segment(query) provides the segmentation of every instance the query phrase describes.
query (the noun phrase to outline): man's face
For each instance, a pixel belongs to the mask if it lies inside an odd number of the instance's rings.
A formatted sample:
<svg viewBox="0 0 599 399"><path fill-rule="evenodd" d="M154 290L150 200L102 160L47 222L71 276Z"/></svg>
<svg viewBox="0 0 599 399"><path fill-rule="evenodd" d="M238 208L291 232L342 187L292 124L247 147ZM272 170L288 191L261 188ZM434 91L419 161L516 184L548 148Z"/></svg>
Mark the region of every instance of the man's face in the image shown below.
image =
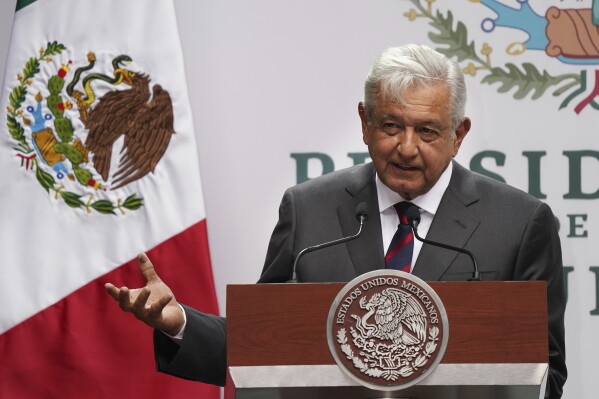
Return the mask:
<svg viewBox="0 0 599 399"><path fill-rule="evenodd" d="M451 121L449 105L449 90L445 84L438 84L427 87L419 86L406 90L403 97L404 101L403 106L391 101L384 101L377 94L373 105L372 120L369 120L361 103L359 107L359 114L362 122L363 140L368 147L370 155L378 175L383 183L406 199L410 200L429 191L439 178L453 157L457 154L463 139L470 129L470 121L467 117L457 128L454 137L451 130Z"/></svg>

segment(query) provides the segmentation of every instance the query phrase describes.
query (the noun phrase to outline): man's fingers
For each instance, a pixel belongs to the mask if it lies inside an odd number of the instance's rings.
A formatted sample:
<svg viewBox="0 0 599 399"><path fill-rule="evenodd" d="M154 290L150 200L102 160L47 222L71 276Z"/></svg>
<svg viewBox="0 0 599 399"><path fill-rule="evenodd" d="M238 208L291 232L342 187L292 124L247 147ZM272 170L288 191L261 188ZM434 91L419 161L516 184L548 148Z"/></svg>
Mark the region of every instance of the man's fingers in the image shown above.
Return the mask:
<svg viewBox="0 0 599 399"><path fill-rule="evenodd" d="M142 288L134 302L132 308L137 312L142 312L144 309L147 301L151 293L151 290L147 287L143 287L145 288Z"/></svg>
<svg viewBox="0 0 599 399"><path fill-rule="evenodd" d="M148 257L144 253L140 253L137 257L138 262L138 266L146 282L151 282L160 281L159 277L158 277L152 264Z"/></svg>
<svg viewBox="0 0 599 399"><path fill-rule="evenodd" d="M110 283L106 283L105 286L105 288L109 295L118 301L119 299L119 289L112 284Z"/></svg>
<svg viewBox="0 0 599 399"><path fill-rule="evenodd" d="M122 310L129 311L131 310L131 303L129 295L129 289L126 287L122 287L118 292L118 299L119 305Z"/></svg>
<svg viewBox="0 0 599 399"><path fill-rule="evenodd" d="M164 308L173 298L173 296L169 294L165 295L160 298L150 306L150 312L155 315L157 315L161 313Z"/></svg>

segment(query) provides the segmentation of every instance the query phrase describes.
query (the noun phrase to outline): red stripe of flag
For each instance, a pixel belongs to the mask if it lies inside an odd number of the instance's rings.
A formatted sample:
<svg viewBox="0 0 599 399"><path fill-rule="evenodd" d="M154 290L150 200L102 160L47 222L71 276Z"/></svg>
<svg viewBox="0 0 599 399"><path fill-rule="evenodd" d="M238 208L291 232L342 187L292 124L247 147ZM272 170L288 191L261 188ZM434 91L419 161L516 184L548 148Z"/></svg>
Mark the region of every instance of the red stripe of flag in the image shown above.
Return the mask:
<svg viewBox="0 0 599 399"><path fill-rule="evenodd" d="M104 287L105 282L136 287L144 284L134 259L109 273L87 284L63 299L0 335L0 398L104 398L116 396L134 398L219 398L219 388L166 375L155 371L152 342L152 330L130 315L122 312L115 301L106 294ZM205 219L147 252L162 279L172 288L179 301L210 313L219 313L213 282L207 238ZM17 302L2 306L18 306Z"/></svg>

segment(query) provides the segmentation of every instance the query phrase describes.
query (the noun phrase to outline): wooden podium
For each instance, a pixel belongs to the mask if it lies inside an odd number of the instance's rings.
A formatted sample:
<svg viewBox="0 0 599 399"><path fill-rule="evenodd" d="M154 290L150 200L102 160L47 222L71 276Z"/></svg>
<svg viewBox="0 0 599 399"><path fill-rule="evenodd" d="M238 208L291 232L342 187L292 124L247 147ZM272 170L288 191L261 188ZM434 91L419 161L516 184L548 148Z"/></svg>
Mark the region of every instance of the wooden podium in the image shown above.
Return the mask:
<svg viewBox="0 0 599 399"><path fill-rule="evenodd" d="M433 373L418 384L399 391L379 391L363 387L345 374L336 364L328 348L326 334L326 322L331 304L344 283L231 285L227 289L227 352L228 368L225 398L302 398L446 398L475 399L540 398L544 393L548 370L548 343L546 286L545 282L429 282L445 306L449 323L449 339L444 357Z"/></svg>

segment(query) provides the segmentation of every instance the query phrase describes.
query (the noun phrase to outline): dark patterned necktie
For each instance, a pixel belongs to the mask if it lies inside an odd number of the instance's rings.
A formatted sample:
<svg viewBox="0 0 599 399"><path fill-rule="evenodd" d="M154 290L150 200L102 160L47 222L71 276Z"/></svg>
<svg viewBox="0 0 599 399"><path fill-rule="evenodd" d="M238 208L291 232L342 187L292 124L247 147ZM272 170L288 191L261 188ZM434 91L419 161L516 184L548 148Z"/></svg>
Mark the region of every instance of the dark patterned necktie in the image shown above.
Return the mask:
<svg viewBox="0 0 599 399"><path fill-rule="evenodd" d="M386 268L403 271L409 273L411 269L414 241L414 237L412 229L408 222L405 212L412 203L406 202L398 202L394 207L399 217L400 221L398 228L392 239L385 257Z"/></svg>

